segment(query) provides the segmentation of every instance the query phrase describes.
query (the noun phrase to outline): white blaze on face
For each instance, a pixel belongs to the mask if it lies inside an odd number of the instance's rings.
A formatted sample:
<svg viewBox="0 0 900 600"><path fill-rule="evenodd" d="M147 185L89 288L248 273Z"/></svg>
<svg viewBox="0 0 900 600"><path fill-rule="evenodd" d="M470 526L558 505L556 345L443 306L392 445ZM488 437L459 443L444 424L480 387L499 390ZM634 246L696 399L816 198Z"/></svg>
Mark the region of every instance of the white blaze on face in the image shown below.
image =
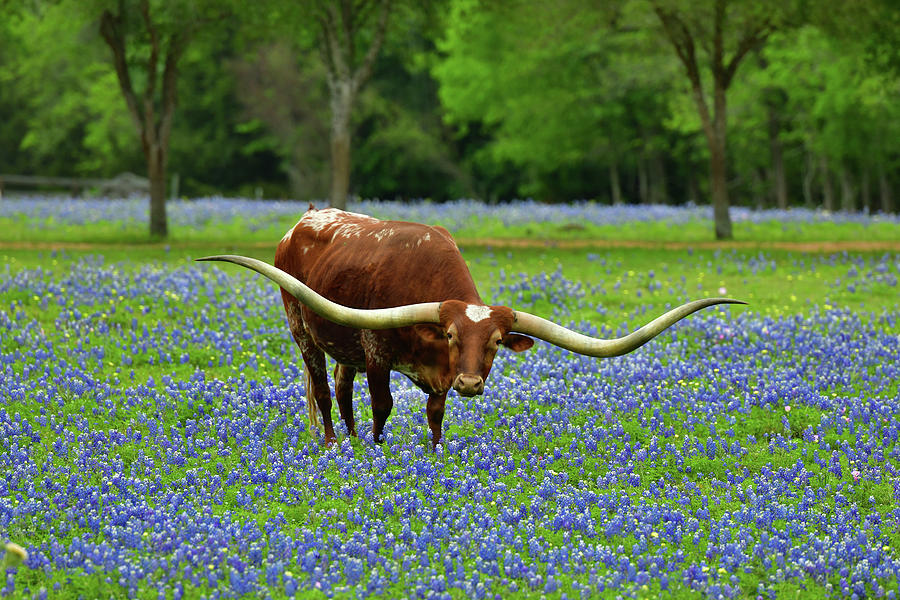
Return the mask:
<svg viewBox="0 0 900 600"><path fill-rule="evenodd" d="M473 322L478 322L490 318L492 310L491 307L482 305L468 305L465 312L467 317Z"/></svg>

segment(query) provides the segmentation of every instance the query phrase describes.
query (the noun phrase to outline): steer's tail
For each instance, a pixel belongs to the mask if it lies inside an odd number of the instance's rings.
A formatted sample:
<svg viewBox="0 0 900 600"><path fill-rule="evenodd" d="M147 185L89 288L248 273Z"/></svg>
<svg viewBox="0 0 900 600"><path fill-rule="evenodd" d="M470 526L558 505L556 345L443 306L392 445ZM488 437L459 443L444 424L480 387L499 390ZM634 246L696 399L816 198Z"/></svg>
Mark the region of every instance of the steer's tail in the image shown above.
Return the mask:
<svg viewBox="0 0 900 600"><path fill-rule="evenodd" d="M304 365L304 371L306 382L306 391L310 428L311 434L314 429L321 429L321 425L318 416L317 406L315 398L315 391L312 377L311 377L308 366Z"/></svg>

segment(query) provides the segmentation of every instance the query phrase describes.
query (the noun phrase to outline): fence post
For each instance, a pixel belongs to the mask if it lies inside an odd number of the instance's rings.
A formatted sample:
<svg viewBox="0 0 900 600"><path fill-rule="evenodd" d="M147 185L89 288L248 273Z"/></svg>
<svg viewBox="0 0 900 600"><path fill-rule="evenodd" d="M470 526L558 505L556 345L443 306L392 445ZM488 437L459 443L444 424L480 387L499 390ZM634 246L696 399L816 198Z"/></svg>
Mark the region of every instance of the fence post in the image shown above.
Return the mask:
<svg viewBox="0 0 900 600"><path fill-rule="evenodd" d="M172 174L171 180L170 193L170 200L176 200L179 196L179 189L180 177L177 172Z"/></svg>

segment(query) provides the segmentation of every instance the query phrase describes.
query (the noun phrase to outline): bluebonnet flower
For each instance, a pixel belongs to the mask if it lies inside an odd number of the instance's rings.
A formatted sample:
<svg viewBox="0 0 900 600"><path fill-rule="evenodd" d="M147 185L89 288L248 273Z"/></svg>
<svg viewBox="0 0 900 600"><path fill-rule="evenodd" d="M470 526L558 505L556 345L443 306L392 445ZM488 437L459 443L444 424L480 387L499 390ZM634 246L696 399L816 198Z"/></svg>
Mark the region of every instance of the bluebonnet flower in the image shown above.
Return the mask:
<svg viewBox="0 0 900 600"><path fill-rule="evenodd" d="M109 578L122 595L153 589L176 595L261 595L282 586L284 595L385 595L400 588L432 597L561 594L571 597L642 594L643 587L732 598L745 593L734 579L756 568L776 578L759 582L756 593L770 598L783 582L826 591L832 581L849 595L892 595L898 559L890 541L897 510L883 495L900 491L897 403L898 311L868 315L822 304L797 315L710 312L696 315L633 354L605 362L576 356L539 342L527 358L498 354L488 392L473 399L448 398L445 441L434 454L427 447L422 394L400 375L392 376L395 404L383 446L365 436L324 448L303 423L306 390L298 355L283 322L277 290L247 275L192 266L115 265L93 258L75 262L63 273L46 268L14 271L0 281L0 457L7 476L0 480L0 530L36 532L20 540L29 554L24 566L60 575L51 594L66 594L65 574L78 570ZM630 273L613 254L594 259L606 280L599 284L571 281L559 270L532 275L507 273L496 282L492 301L554 306L559 319L585 331L610 336L694 292L660 266L651 273ZM679 256L697 269L772 273L832 266L842 269L834 288L894 291L900 262L895 255L864 257L837 255L798 259L723 253L714 265L706 253ZM641 290L649 305L622 315L600 301L614 287ZM256 210L243 203L176 205L185 224L220 211ZM354 409L361 433L371 420L364 379L354 383ZM585 204L560 209L585 220L617 217ZM660 208L674 223L709 210ZM513 205L501 218L520 223L532 205ZM380 207L416 221L414 204ZM597 322L578 322L572 310L596 312ZM35 203L35 216L56 209ZM461 203L472 215L488 208ZM136 376L153 363L153 378Z"/></svg>

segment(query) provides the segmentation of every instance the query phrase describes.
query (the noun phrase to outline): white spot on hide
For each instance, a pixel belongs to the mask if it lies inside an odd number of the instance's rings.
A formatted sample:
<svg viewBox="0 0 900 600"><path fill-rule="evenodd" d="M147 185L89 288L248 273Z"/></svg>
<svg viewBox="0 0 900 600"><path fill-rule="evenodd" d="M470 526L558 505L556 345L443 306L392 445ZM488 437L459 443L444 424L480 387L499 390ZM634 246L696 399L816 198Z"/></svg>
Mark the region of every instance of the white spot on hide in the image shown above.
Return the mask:
<svg viewBox="0 0 900 600"><path fill-rule="evenodd" d="M417 247L421 245L421 243L430 241L430 233L426 233L425 235L418 239L417 243Z"/></svg>
<svg viewBox="0 0 900 600"><path fill-rule="evenodd" d="M491 307L482 305L468 305L465 312L467 317L473 322L479 322L490 317L492 311Z"/></svg>
<svg viewBox="0 0 900 600"><path fill-rule="evenodd" d="M347 238L352 237L360 237L363 230L362 226L355 224L344 224L336 228L332 237L332 239L339 237Z"/></svg>
<svg viewBox="0 0 900 600"><path fill-rule="evenodd" d="M294 302L291 302L286 305L286 314L290 330L296 336L307 337L304 335L300 335L305 333L305 328L300 311L300 305Z"/></svg>
<svg viewBox="0 0 900 600"><path fill-rule="evenodd" d="M369 330L360 330L360 341L364 351L367 361L370 361L380 366L388 366L390 362L390 352L383 344L379 343L379 338L376 332Z"/></svg>
<svg viewBox="0 0 900 600"><path fill-rule="evenodd" d="M385 237L389 237L394 235L395 231L392 227L387 229L383 229L370 233L369 235L376 238L378 242L381 242Z"/></svg>
<svg viewBox="0 0 900 600"><path fill-rule="evenodd" d="M375 224L378 220L368 216L356 213L341 211L337 209L329 208L306 213L301 220L304 226L318 233L330 227L334 227L332 238L339 237L359 237L364 230L363 224Z"/></svg>

